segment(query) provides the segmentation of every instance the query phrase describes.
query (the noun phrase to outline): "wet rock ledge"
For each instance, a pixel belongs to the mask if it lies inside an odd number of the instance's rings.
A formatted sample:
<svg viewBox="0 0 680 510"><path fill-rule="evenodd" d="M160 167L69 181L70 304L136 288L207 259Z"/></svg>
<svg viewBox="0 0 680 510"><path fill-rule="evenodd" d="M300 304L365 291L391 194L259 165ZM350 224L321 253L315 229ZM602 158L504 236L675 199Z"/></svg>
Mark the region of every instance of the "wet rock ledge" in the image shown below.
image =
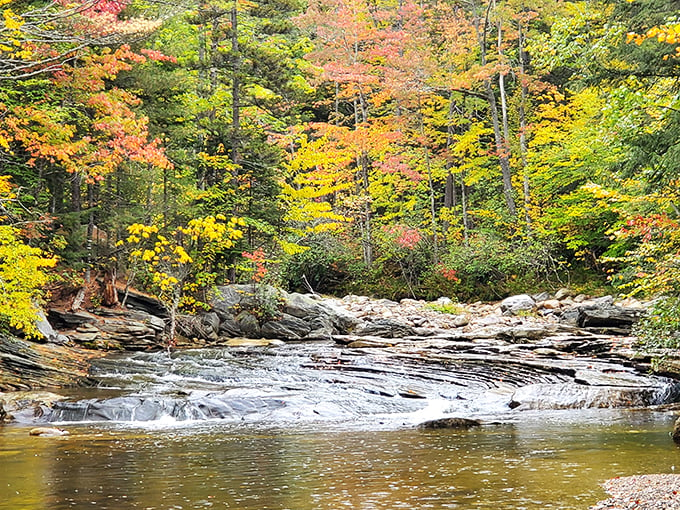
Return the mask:
<svg viewBox="0 0 680 510"><path fill-rule="evenodd" d="M179 347L202 347L247 343L260 345L296 341L327 340L343 346L349 351L364 355L378 349L400 362L407 360L415 366L430 363L445 364L453 368L462 364L479 366L518 389L510 405L523 408L587 405L643 405L657 394L643 396L648 381L643 374L650 369L651 355L642 355L633 348L634 339L629 336L632 325L644 312L644 305L634 300L617 302L610 296L595 298L572 294L564 289L554 294L512 296L498 303L457 304L446 298L430 303L408 299L399 302L355 296L339 299L307 294L287 293L267 286L231 285L218 288L209 311L196 316L181 318ZM48 310L44 343L38 344L11 338L0 340L0 387L1 391L87 383L87 359L106 350L148 351L165 347L165 320L159 303L145 295L131 293L127 303L135 309L99 309L88 311ZM558 374L561 386L545 385L554 383L528 373Z"/></svg>

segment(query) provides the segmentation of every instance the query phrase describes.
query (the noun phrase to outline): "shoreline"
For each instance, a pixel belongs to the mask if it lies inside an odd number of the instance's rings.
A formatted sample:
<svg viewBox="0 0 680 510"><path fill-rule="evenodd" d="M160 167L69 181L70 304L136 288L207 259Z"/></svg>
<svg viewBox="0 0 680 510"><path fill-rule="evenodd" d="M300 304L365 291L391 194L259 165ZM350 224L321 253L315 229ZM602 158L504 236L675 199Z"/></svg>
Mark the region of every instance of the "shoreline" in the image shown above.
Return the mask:
<svg viewBox="0 0 680 510"><path fill-rule="evenodd" d="M663 510L680 509L680 474L647 474L612 478L601 485L611 497L590 507L590 510Z"/></svg>

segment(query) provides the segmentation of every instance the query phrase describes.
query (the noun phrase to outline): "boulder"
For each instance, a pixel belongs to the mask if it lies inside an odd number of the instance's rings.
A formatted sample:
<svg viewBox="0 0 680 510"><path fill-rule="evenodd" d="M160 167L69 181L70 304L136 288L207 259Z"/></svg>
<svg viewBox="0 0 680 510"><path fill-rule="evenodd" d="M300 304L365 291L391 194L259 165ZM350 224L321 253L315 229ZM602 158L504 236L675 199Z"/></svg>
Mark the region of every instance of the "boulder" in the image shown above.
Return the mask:
<svg viewBox="0 0 680 510"><path fill-rule="evenodd" d="M443 418L426 421L418 425L418 428L425 429L466 429L476 427L481 425L481 421L474 419L455 417L446 417L448 418Z"/></svg>
<svg viewBox="0 0 680 510"><path fill-rule="evenodd" d="M537 307L540 309L553 310L559 310L561 307L560 301L555 299L547 299L549 300L542 301L537 303Z"/></svg>
<svg viewBox="0 0 680 510"><path fill-rule="evenodd" d="M292 293L287 295L283 307L284 313L300 318L303 318L311 316L317 316L323 313L324 310L319 306L319 302L311 295L307 295L296 293Z"/></svg>
<svg viewBox="0 0 680 510"><path fill-rule="evenodd" d="M197 338L213 340L217 340L220 332L220 319L214 311L196 316L186 315L181 316L178 322L178 330L180 334L188 338Z"/></svg>
<svg viewBox="0 0 680 510"><path fill-rule="evenodd" d="M239 326L241 333L248 338L256 338L260 336L260 326L258 321L256 317L250 313L245 311L237 315L235 319Z"/></svg>
<svg viewBox="0 0 680 510"><path fill-rule="evenodd" d="M360 336L374 336L382 338L401 338L409 336L414 336L416 333L413 328L391 319L376 319L376 320L361 327L356 330L355 333Z"/></svg>
<svg viewBox="0 0 680 510"><path fill-rule="evenodd" d="M671 436L674 442L679 443L680 443L680 418L679 418L675 421Z"/></svg>
<svg viewBox="0 0 680 510"><path fill-rule="evenodd" d="M15 391L17 392L0 393L0 422L13 422L26 423L34 421L48 414L54 403L64 399L65 397L51 392L41 391Z"/></svg>
<svg viewBox="0 0 680 510"><path fill-rule="evenodd" d="M333 336L338 334L338 330L335 326L330 316L326 315L322 315L308 319L307 323L311 330L307 333L306 338L311 339L331 339Z"/></svg>
<svg viewBox="0 0 680 510"><path fill-rule="evenodd" d="M167 317L167 312L165 307L161 301L154 297L129 289L128 290L120 289L118 291L119 300L121 303L125 302L126 307L135 310L139 310L158 317Z"/></svg>
<svg viewBox="0 0 680 510"><path fill-rule="evenodd" d="M54 427L37 427L33 428L29 431L29 435L33 436L46 437L56 437L69 435L69 432L66 430Z"/></svg>
<svg viewBox="0 0 680 510"><path fill-rule="evenodd" d="M615 306L611 306L606 308L579 308L579 313L577 323L578 327L589 328L621 328L625 330L630 330L635 323L641 318L643 313L641 309L628 309Z"/></svg>
<svg viewBox="0 0 680 510"><path fill-rule="evenodd" d="M256 284L235 284L233 285L221 286L217 287L215 294L209 303L214 311L222 317L231 314L237 314L242 311L260 308L262 300L277 300L285 297L285 292L268 285Z"/></svg>
<svg viewBox="0 0 680 510"><path fill-rule="evenodd" d="M269 321L263 324L260 331L261 336L265 338L275 339L294 340L300 339L307 336L310 332L311 328L308 322L288 314L284 314L281 319L273 321Z"/></svg>
<svg viewBox="0 0 680 510"><path fill-rule="evenodd" d="M222 320L220 323L218 334L221 337L238 337L242 335L239 323L234 318L230 318L232 319Z"/></svg>
<svg viewBox="0 0 680 510"><path fill-rule="evenodd" d="M60 330L69 329L74 329L84 324L97 322L98 318L91 313L82 311L76 312L68 312L55 309L49 309L47 316L50 323L56 328Z"/></svg>
<svg viewBox="0 0 680 510"><path fill-rule="evenodd" d="M505 298L500 305L502 312L507 315L516 315L522 312L526 312L534 310L536 303L532 297L526 294L522 294Z"/></svg>
<svg viewBox="0 0 680 510"><path fill-rule="evenodd" d="M583 409L588 408L619 408L642 407L658 403L660 397L663 390L657 387L629 386L589 386L571 382L554 384L540 383L527 385L519 388L513 394L509 407L513 409L528 410Z"/></svg>
<svg viewBox="0 0 680 510"><path fill-rule="evenodd" d="M560 288L555 294L555 299L560 300L570 297L574 295L573 291L567 288Z"/></svg>

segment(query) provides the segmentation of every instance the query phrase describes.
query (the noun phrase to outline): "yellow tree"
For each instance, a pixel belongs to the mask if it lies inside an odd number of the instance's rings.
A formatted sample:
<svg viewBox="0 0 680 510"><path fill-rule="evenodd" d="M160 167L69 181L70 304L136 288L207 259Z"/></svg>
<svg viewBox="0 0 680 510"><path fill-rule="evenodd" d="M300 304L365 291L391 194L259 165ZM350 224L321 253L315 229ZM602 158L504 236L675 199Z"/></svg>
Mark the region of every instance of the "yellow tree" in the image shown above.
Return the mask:
<svg viewBox="0 0 680 510"><path fill-rule="evenodd" d="M219 256L234 246L235 242L244 235L240 227L245 225L244 219L233 217L228 219L222 215L191 219L186 226L180 226L164 235L156 225L134 224L128 227L128 238L120 244L127 244L131 249L129 256L133 265L141 268L151 279L150 288L161 301L167 310L169 320L168 331L168 348L172 347L176 336L177 314L182 307L191 308L201 304L196 297L200 290L208 289L216 282L217 275L213 268Z"/></svg>
<svg viewBox="0 0 680 510"><path fill-rule="evenodd" d="M8 207L9 202L14 199L8 177L0 175L0 327L7 326L23 331L27 336L39 336L35 323L40 310L39 306L44 296L43 288L48 281L48 276L44 269L52 267L56 264L56 259L48 256L42 250L29 246L22 241L20 230L10 224L1 224L8 222L10 218Z"/></svg>

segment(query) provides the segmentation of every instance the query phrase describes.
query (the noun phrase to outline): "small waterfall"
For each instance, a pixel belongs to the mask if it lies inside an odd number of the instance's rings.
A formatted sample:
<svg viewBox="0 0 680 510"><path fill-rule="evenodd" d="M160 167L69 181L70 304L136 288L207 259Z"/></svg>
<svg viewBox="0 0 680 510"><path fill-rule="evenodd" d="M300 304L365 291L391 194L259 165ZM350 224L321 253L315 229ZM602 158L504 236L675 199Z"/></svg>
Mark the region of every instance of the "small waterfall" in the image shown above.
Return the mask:
<svg viewBox="0 0 680 510"><path fill-rule="evenodd" d="M572 360L539 362L482 353L434 352L424 356L401 350L379 349L347 349L328 342L313 342L269 347L248 347L193 350L173 352L115 354L97 361L91 374L98 382L102 397L58 402L42 419L53 422L133 422L137 423L221 421L227 423L370 422L403 426L446 416L501 416L527 409L560 409L645 406L676 400L680 394L680 387L664 379L638 374L628 368L589 360L575 368ZM592 367L592 374L582 367Z"/></svg>

